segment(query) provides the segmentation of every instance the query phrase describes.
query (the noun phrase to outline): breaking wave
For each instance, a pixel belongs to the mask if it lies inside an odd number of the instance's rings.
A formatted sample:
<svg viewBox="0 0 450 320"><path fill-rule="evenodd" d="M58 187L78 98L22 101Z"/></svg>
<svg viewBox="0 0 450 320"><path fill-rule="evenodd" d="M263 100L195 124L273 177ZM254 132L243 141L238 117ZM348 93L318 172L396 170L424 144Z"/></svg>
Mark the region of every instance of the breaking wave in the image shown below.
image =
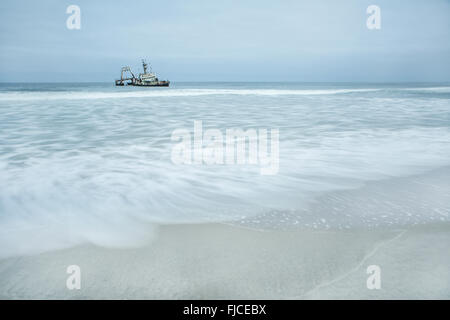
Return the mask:
<svg viewBox="0 0 450 320"><path fill-rule="evenodd" d="M112 92L83 92L79 91L59 92L14 92L0 93L0 101L25 101L48 100L80 100L103 99L147 98L148 97L182 97L197 96L220 95L245 95L268 96L281 96L290 95L294 96L303 95L327 95L371 92L381 90L379 89L314 89L310 90L272 89L158 89L152 88L150 92L148 88L144 91L138 88L134 91L130 91L122 92L118 91Z"/></svg>

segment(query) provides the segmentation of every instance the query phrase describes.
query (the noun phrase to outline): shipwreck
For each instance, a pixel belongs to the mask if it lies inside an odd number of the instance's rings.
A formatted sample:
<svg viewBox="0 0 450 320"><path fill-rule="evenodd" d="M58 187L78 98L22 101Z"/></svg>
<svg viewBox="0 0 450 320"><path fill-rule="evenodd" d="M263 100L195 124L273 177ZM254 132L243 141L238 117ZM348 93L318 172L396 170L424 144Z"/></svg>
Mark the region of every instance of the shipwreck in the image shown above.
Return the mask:
<svg viewBox="0 0 450 320"><path fill-rule="evenodd" d="M136 77L129 66L122 67L121 72L121 76L119 80L115 80L115 85L118 86L130 85L133 86L159 87L168 87L171 81L165 80L159 80L155 73L154 74L150 68L150 72L148 72L148 64L143 59L142 62L144 72L140 74Z"/></svg>

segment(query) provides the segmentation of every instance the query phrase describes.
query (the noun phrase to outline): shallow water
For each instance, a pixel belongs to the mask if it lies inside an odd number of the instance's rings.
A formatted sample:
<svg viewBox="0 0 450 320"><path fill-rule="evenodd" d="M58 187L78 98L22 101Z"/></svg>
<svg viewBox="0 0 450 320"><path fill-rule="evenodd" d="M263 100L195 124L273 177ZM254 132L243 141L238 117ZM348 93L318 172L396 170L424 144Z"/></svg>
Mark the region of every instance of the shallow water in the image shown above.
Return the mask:
<svg viewBox="0 0 450 320"><path fill-rule="evenodd" d="M357 226L379 227L449 221L448 174L427 176L429 172L446 172L450 157L450 84L357 84L229 83L175 83L169 88L117 87L98 84L1 84L0 89L0 158L0 257L39 252L88 242L105 246L131 246L144 243L150 239L148 224L212 222L265 220L257 225L274 226L288 224L309 228L350 228ZM261 165L175 164L170 156L176 143L170 139L174 130L184 128L192 132L195 121L202 121L203 130L214 128L225 134L228 128L279 130L279 168L275 175L261 175ZM434 187L404 189L417 174ZM376 190L390 190L384 195L366 186L374 182L385 183ZM375 199L369 206L367 199Z"/></svg>

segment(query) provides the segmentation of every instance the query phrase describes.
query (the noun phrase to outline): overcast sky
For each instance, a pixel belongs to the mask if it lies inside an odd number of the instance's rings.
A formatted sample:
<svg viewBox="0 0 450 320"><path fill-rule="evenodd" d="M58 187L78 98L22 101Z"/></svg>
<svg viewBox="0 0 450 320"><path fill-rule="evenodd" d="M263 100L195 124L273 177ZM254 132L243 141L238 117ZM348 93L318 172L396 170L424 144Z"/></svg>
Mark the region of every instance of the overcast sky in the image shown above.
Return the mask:
<svg viewBox="0 0 450 320"><path fill-rule="evenodd" d="M140 58L146 58L160 77L176 81L378 81L450 81L450 0L344 0L340 1L332 0L276 0L171 1L123 1L61 0L41 1L1 0L0 5L0 81L42 82L111 81L120 76L120 67L130 65L137 74L140 70ZM81 30L69 30L66 26L66 7L76 3L81 9ZM370 30L366 28L367 6L375 4L381 8L381 30Z"/></svg>

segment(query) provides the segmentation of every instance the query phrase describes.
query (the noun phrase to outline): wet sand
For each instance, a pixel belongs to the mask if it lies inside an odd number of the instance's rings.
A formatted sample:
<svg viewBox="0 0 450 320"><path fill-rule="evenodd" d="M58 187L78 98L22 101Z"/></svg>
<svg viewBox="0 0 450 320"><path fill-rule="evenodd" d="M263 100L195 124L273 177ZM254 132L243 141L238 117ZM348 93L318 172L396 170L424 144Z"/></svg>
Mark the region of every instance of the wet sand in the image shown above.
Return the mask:
<svg viewBox="0 0 450 320"><path fill-rule="evenodd" d="M153 242L144 247L125 249L110 249L88 245L30 256L8 258L0 260L0 298L6 299L196 299L375 299L450 298L450 223L441 223L433 225L392 230L314 231L300 229L259 231L221 224L172 225L160 227ZM66 268L70 265L78 265L81 269L81 290L68 290L66 286ZM381 290L370 290L366 288L367 267L374 264L381 267Z"/></svg>

